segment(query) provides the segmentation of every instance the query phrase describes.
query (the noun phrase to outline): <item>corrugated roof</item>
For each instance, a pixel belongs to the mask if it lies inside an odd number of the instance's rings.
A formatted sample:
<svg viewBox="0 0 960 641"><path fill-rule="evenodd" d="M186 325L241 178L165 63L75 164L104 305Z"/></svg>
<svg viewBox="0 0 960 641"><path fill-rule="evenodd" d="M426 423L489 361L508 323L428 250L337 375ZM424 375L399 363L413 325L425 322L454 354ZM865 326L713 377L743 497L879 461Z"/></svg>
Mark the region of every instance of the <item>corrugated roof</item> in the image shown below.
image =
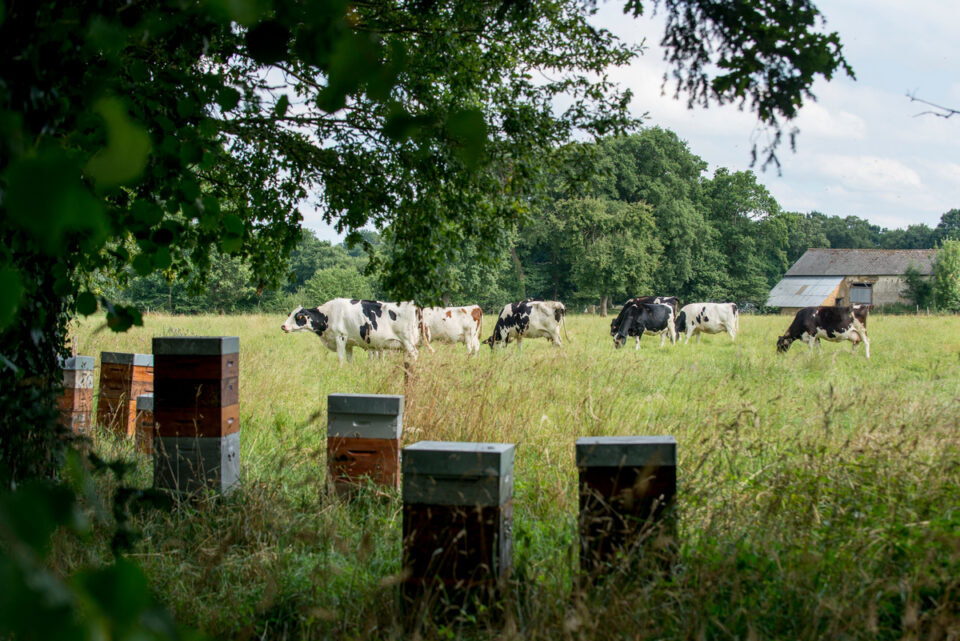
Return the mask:
<svg viewBox="0 0 960 641"><path fill-rule="evenodd" d="M852 249L808 249L786 273L786 277L801 276L842 276L859 275L863 276L900 275L904 274L908 266L914 264L923 275L932 274L932 263L936 253L935 249L912 250Z"/></svg>
<svg viewBox="0 0 960 641"><path fill-rule="evenodd" d="M766 305L772 307L797 307L818 306L843 282L843 277L785 277L771 290Z"/></svg>

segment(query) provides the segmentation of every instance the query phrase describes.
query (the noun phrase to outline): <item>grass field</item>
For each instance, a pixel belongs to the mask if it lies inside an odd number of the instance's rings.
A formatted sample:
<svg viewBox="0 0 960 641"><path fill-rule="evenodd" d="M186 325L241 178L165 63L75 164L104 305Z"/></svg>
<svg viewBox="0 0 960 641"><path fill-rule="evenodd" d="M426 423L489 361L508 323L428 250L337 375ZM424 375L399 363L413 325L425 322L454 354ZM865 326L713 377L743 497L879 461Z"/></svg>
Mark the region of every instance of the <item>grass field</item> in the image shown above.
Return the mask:
<svg viewBox="0 0 960 641"><path fill-rule="evenodd" d="M280 316L175 317L149 314L143 327L118 336L89 322L74 328L78 353L96 355L105 350L149 353L152 335L240 335L242 488L228 497L137 516L142 536L133 553L150 577L157 595L183 622L218 638L399 638L395 577L400 571L400 495L366 492L351 502L331 496L325 489L325 398L334 392L406 394L404 445L426 439L516 443L514 572L503 621L473 613L459 621L429 623L416 633L425 638L484 637L536 639L707 638L891 638L960 639L960 317L873 316L868 320L872 360L842 344L824 343L822 356L798 343L784 356L774 346L790 318L744 316L735 344L726 335L706 336L701 343L658 349L656 340L614 351L607 318L576 316L568 318L569 343L559 350L540 340L525 342L524 352L483 348L478 358L468 358L462 345L422 354L406 383L399 357L368 361L362 352L344 366L309 333L282 335ZM622 575L585 594L572 589L577 561L575 439L581 435L674 435L678 442L680 559L672 576L639 582ZM64 572L110 556L105 537L82 544L61 540L56 563ZM96 445L102 453L136 460L133 485L149 487L152 463L125 444L101 435Z"/></svg>

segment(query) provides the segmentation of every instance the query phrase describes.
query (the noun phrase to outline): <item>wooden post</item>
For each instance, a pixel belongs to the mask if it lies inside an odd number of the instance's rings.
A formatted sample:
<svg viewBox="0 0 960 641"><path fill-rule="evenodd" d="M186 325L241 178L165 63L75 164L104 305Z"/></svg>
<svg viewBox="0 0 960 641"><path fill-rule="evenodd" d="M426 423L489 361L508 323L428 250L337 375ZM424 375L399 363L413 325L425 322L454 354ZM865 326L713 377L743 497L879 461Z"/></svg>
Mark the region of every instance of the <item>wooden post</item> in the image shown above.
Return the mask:
<svg viewBox="0 0 960 641"><path fill-rule="evenodd" d="M660 561L669 561L675 547L676 525L674 502L676 491L676 440L670 436L646 437L599 437L579 438L576 443L576 461L579 473L580 512L579 521L581 574L594 580L618 563L632 564L645 555L653 555Z"/></svg>
<svg viewBox="0 0 960 641"><path fill-rule="evenodd" d="M339 494L349 494L365 477L382 486L397 489L400 483L400 445L404 400L403 395L330 394L328 399L327 446L327 463L330 482Z"/></svg>
<svg viewBox="0 0 960 641"><path fill-rule="evenodd" d="M91 356L74 356L66 359L63 368L63 391L59 403L61 423L76 433L88 433L92 423L93 395L93 386L95 358Z"/></svg>
<svg viewBox="0 0 960 641"><path fill-rule="evenodd" d="M454 605L465 603L471 594L482 599L493 598L506 579L512 566L512 515L514 444L422 441L403 449L403 565L406 576L403 593L405 607L441 596Z"/></svg>
<svg viewBox="0 0 960 641"><path fill-rule="evenodd" d="M101 352L101 367L97 411L97 421L99 425L124 436L133 437L135 433L136 419L136 396L153 392L153 356L148 354Z"/></svg>
<svg viewBox="0 0 960 641"><path fill-rule="evenodd" d="M239 479L239 337L158 337L153 339L156 374L154 397L154 487L184 492L192 492L204 488L227 493Z"/></svg>

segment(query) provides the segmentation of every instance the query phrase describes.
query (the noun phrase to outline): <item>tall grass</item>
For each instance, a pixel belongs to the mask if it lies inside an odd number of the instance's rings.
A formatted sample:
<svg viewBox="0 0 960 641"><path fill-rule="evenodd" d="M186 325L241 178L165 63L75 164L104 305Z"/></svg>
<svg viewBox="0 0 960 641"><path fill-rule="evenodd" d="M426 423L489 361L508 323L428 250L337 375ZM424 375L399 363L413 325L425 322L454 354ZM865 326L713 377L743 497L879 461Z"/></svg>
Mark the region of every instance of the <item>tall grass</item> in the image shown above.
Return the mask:
<svg viewBox="0 0 960 641"><path fill-rule="evenodd" d="M570 342L559 350L540 340L468 358L462 345L422 354L406 379L400 357L369 361L361 352L345 367L310 334L281 335L282 318L273 316L183 317L149 315L143 328L118 336L84 323L74 331L79 353L96 355L102 350L149 352L151 336L169 334L240 335L242 486L230 496L137 516L143 537L133 553L149 574L157 594L186 623L221 638L395 638L402 635L395 585L400 568L400 500L397 493L368 490L349 502L327 492L325 476L326 394L338 392L406 394L404 445L423 439L516 442L514 570L502 620L469 613L460 621L430 621L416 633L426 638L472 637L540 638L960 638L960 321L955 317L871 317L871 361L845 344L824 344L821 355L798 343L785 355L776 355L775 340L790 322L787 317L742 317L740 337L708 336L700 343L658 349L655 339L614 351L607 318L569 317ZM641 581L618 575L592 591L573 590L577 564L575 439L580 435L674 435L678 441L679 560L672 575ZM109 555L106 538L81 545L62 539L57 562L63 572ZM100 434L96 446L103 454L120 454L136 462L133 484L150 486L151 463L125 443Z"/></svg>

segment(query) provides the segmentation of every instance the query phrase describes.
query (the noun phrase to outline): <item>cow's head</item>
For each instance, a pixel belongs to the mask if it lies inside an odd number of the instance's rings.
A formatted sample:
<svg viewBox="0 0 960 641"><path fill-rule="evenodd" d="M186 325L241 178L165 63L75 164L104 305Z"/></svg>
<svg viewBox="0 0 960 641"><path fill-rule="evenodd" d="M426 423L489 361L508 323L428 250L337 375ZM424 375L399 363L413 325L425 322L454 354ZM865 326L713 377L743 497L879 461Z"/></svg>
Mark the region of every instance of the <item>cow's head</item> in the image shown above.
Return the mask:
<svg viewBox="0 0 960 641"><path fill-rule="evenodd" d="M281 327L282 331L288 333L296 331L307 330L312 331L318 335L322 335L327 328L327 316L319 311L319 308L305 309L301 306L293 311L286 320Z"/></svg>
<svg viewBox="0 0 960 641"><path fill-rule="evenodd" d="M778 353L785 353L789 348L794 340L788 335L784 335L779 337L778 338L777 345L777 349Z"/></svg>
<svg viewBox="0 0 960 641"><path fill-rule="evenodd" d="M618 349L625 344L629 331L635 321L639 310L635 304L625 308L614 322L611 328L615 348Z"/></svg>

